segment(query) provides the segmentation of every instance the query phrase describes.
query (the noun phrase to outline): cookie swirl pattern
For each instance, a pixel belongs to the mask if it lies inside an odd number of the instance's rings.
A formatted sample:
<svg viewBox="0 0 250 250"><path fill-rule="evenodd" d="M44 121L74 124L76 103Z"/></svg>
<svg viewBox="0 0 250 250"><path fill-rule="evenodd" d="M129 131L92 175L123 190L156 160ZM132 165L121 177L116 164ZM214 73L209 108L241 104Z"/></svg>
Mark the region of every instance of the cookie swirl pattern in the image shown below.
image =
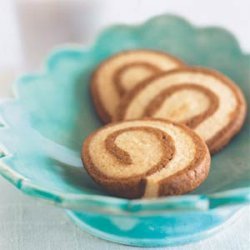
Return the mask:
<svg viewBox="0 0 250 250"><path fill-rule="evenodd" d="M144 117L151 117L171 120L176 122L180 122L195 130L207 143L211 152L218 151L239 131L243 124L246 112L246 104L242 93L238 87L230 80L219 72L202 68L194 67L192 68L186 68L178 69L165 73L159 75L145 81L139 85L124 97L117 110L117 114L114 120L121 120L138 119Z"/></svg>
<svg viewBox="0 0 250 250"><path fill-rule="evenodd" d="M98 66L93 75L91 85L92 96L98 113L101 118L105 123L110 122L119 103L121 97L136 86L140 82L160 72L178 68L184 65L181 61L170 55L163 52L144 49L146 50L134 50L122 52L115 55L106 60Z"/></svg>
<svg viewBox="0 0 250 250"><path fill-rule="evenodd" d="M207 148L203 140L187 127L182 125L175 124L171 122L153 119L147 119L122 122L109 125L97 131L88 137L83 145L82 158L86 169L92 178L112 194L117 196L129 198L149 198L168 195L176 195L188 192L194 189L202 183L208 174L210 162L210 156Z"/></svg>

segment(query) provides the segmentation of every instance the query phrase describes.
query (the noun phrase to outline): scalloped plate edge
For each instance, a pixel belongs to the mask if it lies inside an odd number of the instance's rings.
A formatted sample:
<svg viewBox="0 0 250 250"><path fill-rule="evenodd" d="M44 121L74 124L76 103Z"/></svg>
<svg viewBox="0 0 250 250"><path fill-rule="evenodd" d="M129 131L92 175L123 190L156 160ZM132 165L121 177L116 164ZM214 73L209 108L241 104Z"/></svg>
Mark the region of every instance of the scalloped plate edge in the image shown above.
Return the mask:
<svg viewBox="0 0 250 250"><path fill-rule="evenodd" d="M220 192L209 195L187 195L179 197L163 198L155 200L129 200L112 197L109 197L97 195L80 195L70 194L66 195L62 194L42 188L30 183L29 181L6 165L0 160L0 174L13 184L19 189L25 193L34 197L34 195L39 198L66 208L73 208L81 210L89 209L89 206L85 207L84 206L85 201L92 203L93 207L98 206L99 209L104 207L103 211L104 213L116 211L116 212L124 214L138 212L144 214L144 212L162 212L171 210L176 211L179 207L178 211L189 210L206 210L222 206L236 204L243 204L250 203L250 188L242 188ZM86 49L76 46L73 48L59 48L50 53L45 62L43 71L38 73L25 75L19 78L13 85L13 89L15 96L14 100L18 100L19 98L16 87L24 78L31 77L39 77L50 72L54 68L52 67L59 55L67 53L76 53L83 54L89 50L94 49L98 41L98 37L92 47ZM242 54L245 54L241 49L235 36L229 31L220 27L199 27L192 24L184 18L172 15L161 15L148 20L148 21L135 25L117 25L107 28L98 36L99 38L105 33L118 27L138 28L153 22L159 18L168 18L177 20L182 22L194 29L202 30L211 29L215 29L228 34L234 40ZM114 209L106 208L112 204L113 208ZM5 157L3 153L0 157ZM185 196L184 202L182 201Z"/></svg>

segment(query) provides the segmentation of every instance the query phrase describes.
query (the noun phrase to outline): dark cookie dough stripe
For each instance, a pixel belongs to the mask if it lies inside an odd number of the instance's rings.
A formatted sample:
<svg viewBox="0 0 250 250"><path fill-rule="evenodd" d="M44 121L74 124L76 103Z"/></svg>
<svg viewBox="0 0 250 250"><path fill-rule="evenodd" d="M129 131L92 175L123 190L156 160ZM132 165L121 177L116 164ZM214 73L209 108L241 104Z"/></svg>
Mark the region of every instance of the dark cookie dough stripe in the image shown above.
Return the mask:
<svg viewBox="0 0 250 250"><path fill-rule="evenodd" d="M160 141L161 145L162 157L160 161L147 172L145 174L146 176L152 174L157 171L161 170L172 158L175 151L174 142L172 138L166 133L160 130L155 128L145 127L131 127L129 128L116 131L108 136L105 141L105 146L108 152L117 160L121 163L126 165L130 165L133 163L131 158L129 154L128 153L117 146L116 147L115 141L118 136L124 133L131 131L144 131L152 134Z"/></svg>
<svg viewBox="0 0 250 250"><path fill-rule="evenodd" d="M154 115L161 107L166 99L177 92L183 90L195 90L203 93L209 100L209 105L208 109L201 113L187 120L181 122L191 128L195 128L196 127L215 112L219 106L219 102L218 98L213 92L206 88L202 86L197 85L197 84L196 84L189 83L185 84L176 85L169 87L156 96L153 100L149 102L142 117L154 117Z"/></svg>
<svg viewBox="0 0 250 250"><path fill-rule="evenodd" d="M146 69L151 75L161 72L160 68L152 64L144 62L137 61L137 62L126 64L121 67L115 72L114 73L113 77L113 81L116 86L117 90L120 95L120 96L124 95L127 91L124 89L122 80L123 76L126 72L128 70L132 68L136 68L138 67Z"/></svg>

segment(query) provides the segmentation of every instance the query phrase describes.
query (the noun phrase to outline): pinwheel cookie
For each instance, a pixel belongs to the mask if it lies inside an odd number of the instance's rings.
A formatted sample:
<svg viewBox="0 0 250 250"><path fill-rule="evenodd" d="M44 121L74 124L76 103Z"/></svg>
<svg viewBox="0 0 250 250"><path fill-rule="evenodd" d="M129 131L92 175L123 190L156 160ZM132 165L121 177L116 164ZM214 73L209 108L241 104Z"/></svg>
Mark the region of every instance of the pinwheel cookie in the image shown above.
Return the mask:
<svg viewBox="0 0 250 250"><path fill-rule="evenodd" d="M120 101L121 96L136 86L139 82L148 78L162 71L168 71L179 67L183 65L183 63L174 57L162 52L151 50L133 50L122 52L113 56L102 63L99 66L95 71L92 78L91 86L91 90L96 109L100 117L105 123L110 122Z"/></svg>
<svg viewBox="0 0 250 250"><path fill-rule="evenodd" d="M133 89L121 102L118 108L115 120L121 120L136 119L144 117L152 117L156 118L169 119L176 122L180 122L187 125L200 135L206 141L211 153L217 151L227 144L232 137L239 131L243 124L246 113L246 103L242 93L238 87L229 79L220 73L212 70L194 67L190 68L177 69L166 73L163 73L155 77L145 81Z"/></svg>
<svg viewBox="0 0 250 250"><path fill-rule="evenodd" d="M168 195L179 195L191 191L200 185L206 178L208 174L210 165L210 157L209 152L205 143L197 134L187 127L163 120L151 119L137 120L111 124L98 130L87 138L84 143L82 153L82 158L86 169L90 176L112 194L122 197L131 198L149 198Z"/></svg>

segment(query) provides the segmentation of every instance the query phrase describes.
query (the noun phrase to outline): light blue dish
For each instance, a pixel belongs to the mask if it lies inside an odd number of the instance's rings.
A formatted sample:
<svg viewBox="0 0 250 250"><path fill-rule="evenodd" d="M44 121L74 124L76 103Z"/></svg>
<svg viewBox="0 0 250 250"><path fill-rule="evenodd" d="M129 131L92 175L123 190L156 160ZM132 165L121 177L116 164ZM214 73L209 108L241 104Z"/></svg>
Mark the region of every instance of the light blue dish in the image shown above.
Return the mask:
<svg viewBox="0 0 250 250"><path fill-rule="evenodd" d="M16 99L1 102L0 115L3 126L0 129L0 142L3 152L0 161L0 174L25 193L65 208L73 221L85 230L99 237L124 244L140 246L155 246L181 244L200 239L216 231L222 223L231 218L242 205L250 202L250 129L249 110L246 123L242 130L225 149L213 157L211 171L208 179L196 191L189 195L151 200L129 200L110 197L94 184L85 172L80 160L80 150L83 139L91 132L101 126L91 101L89 90L89 79L92 71L102 60L119 51L138 48L150 48L166 51L181 58L189 64L207 66L220 70L237 82L245 94L249 107L250 101L250 55L244 54L232 34L220 28L198 28L179 17L164 15L152 19L141 25L135 26L114 26L104 31L91 48L66 48L55 51L46 61L44 73L24 76L17 81L14 87Z"/></svg>

